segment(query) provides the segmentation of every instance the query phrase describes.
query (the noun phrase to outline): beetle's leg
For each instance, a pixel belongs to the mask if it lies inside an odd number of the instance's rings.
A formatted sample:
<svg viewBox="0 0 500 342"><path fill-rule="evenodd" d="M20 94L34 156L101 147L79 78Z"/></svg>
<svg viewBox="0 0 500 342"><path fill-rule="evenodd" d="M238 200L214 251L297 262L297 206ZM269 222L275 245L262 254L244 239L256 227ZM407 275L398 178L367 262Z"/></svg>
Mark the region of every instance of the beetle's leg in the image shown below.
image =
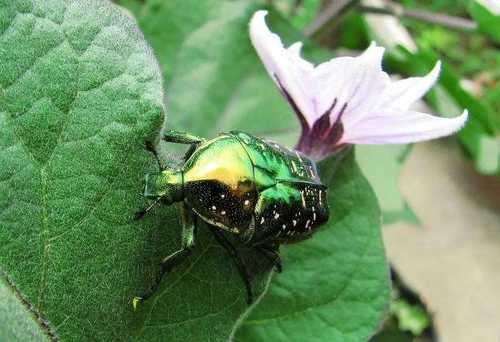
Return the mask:
<svg viewBox="0 0 500 342"><path fill-rule="evenodd" d="M279 252L276 247L267 245L258 245L254 247L254 248L264 256L275 268L276 272L281 273L282 271L282 263L281 258L279 254Z"/></svg>
<svg viewBox="0 0 500 342"><path fill-rule="evenodd" d="M205 140L206 139L184 132L183 132L172 130L166 130L163 136L163 140L174 143L183 144L193 144L198 145L204 142Z"/></svg>
<svg viewBox="0 0 500 342"><path fill-rule="evenodd" d="M253 302L253 295L249 276L245 265L236 249L218 229L217 227L209 226L214 236L218 243L222 245L233 259L240 275L244 283L246 289L247 295L247 303L250 304Z"/></svg>
<svg viewBox="0 0 500 342"><path fill-rule="evenodd" d="M139 220L143 219L145 215L151 211L155 206L159 204L159 203L162 199L162 197L159 197L153 201L149 206L144 209L139 211L135 213L134 218L134 220Z"/></svg>
<svg viewBox="0 0 500 342"><path fill-rule="evenodd" d="M150 141L146 141L145 145L147 150L153 154L157 162L158 166L160 170L161 171L165 170L161 163L157 152L153 145Z"/></svg>
<svg viewBox="0 0 500 342"><path fill-rule="evenodd" d="M169 142L181 144L187 144L191 145L184 156L184 160L187 160L196 149L199 145L205 141L205 139L188 133L173 130L169 130L164 133L163 140Z"/></svg>
<svg viewBox="0 0 500 342"><path fill-rule="evenodd" d="M182 233L182 248L165 258L160 264L160 270L150 288L141 295L141 296L133 298L132 303L135 310L138 304L151 297L157 290L164 275L168 273L176 266L182 263L192 252L195 243L194 238L196 227L196 218L192 212L183 204L181 207Z"/></svg>
<svg viewBox="0 0 500 342"><path fill-rule="evenodd" d="M192 144L188 149L183 157L184 161L187 161L197 148L200 145L194 144Z"/></svg>

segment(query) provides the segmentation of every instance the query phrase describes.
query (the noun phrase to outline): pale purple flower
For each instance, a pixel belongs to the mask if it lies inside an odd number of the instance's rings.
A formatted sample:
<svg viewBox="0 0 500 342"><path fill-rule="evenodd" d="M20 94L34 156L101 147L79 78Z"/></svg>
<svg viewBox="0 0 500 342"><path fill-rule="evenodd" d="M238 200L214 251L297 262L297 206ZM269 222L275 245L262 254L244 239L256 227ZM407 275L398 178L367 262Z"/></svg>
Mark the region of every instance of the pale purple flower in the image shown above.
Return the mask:
<svg viewBox="0 0 500 342"><path fill-rule="evenodd" d="M250 22L250 38L265 67L283 95L297 114L302 126L302 134L296 149L319 159L348 144L374 144L411 143L450 135L459 130L466 122L468 115L466 110L459 116L452 118L444 118L415 111L408 108L419 99L436 83L440 70L440 61L425 77L414 77L393 82L387 73L383 71L381 66L384 49L374 43L358 57L339 57L315 66L301 57L300 52L303 43L298 42L285 49L282 43L280 37L269 30L265 22L266 11L257 11Z"/></svg>

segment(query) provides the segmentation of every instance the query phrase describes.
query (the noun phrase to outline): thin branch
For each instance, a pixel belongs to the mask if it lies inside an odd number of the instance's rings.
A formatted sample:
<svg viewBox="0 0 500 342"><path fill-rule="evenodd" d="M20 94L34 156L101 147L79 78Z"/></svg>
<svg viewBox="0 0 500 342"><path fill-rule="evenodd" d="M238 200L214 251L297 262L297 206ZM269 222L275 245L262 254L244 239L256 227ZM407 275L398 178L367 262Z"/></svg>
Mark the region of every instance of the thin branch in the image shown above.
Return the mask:
<svg viewBox="0 0 500 342"><path fill-rule="evenodd" d="M361 5L356 6L360 11L365 12L384 15L393 15L391 16L410 18L429 23L436 24L452 29L467 31L473 31L477 29L477 24L473 21L465 18L447 15L445 14L432 12L424 10L410 9L404 7L391 1L387 1L387 7L381 7Z"/></svg>
<svg viewBox="0 0 500 342"><path fill-rule="evenodd" d="M349 6L353 5L359 1L357 0L331 0L329 6L328 4L315 19L315 20L303 29L304 35L309 37L314 35L322 29L328 22L342 13L349 8Z"/></svg>

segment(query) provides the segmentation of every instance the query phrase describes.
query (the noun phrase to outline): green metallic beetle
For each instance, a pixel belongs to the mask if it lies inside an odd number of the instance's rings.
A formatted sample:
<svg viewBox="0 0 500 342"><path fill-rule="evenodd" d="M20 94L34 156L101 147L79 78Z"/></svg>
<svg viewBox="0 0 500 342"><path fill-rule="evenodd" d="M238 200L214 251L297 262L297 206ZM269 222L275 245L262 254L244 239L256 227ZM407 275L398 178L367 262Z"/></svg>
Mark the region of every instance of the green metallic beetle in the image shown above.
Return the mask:
<svg viewBox="0 0 500 342"><path fill-rule="evenodd" d="M278 248L280 244L297 242L310 236L317 227L327 221L329 216L326 192L327 188L320 181L315 163L308 157L279 145L242 132L223 133L213 139L207 140L185 133L169 131L164 134L164 141L191 145L185 157L185 163L180 169L174 170L161 168L161 173L147 175L144 194L147 198L155 200L152 205L137 214L137 219L141 218L158 203L169 205L181 201L182 224L183 234L182 249L162 260L160 273L149 290L142 295L133 299L133 305L150 297L157 289L163 275L168 272L188 256L194 246L194 238L197 216L206 222L217 240L232 256L245 283L249 303L253 300L248 274L236 250L224 235L223 231L238 235L244 243L255 248L274 263L277 269L281 270ZM148 145L148 149L158 158L152 146Z"/></svg>

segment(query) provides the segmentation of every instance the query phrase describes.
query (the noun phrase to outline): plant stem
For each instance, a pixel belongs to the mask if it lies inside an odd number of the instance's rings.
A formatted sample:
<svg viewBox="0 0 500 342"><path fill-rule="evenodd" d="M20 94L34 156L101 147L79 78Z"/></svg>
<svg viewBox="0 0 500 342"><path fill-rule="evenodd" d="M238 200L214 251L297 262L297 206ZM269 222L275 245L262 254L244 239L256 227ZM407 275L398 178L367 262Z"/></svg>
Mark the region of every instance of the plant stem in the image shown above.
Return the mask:
<svg viewBox="0 0 500 342"><path fill-rule="evenodd" d="M387 6L385 7L368 6L360 4L357 7L360 11L365 12L384 15L390 15L398 17L403 17L410 18L447 27L447 28L465 31L473 31L477 29L477 24L473 21L465 18L447 15L445 14L432 12L424 10L412 9L405 8L401 5L387 0Z"/></svg>
<svg viewBox="0 0 500 342"><path fill-rule="evenodd" d="M358 0L331 0L329 4L325 7L312 23L305 27L303 31L304 35L309 37L314 35L318 32L331 20L339 15L346 10L352 5L358 2Z"/></svg>

